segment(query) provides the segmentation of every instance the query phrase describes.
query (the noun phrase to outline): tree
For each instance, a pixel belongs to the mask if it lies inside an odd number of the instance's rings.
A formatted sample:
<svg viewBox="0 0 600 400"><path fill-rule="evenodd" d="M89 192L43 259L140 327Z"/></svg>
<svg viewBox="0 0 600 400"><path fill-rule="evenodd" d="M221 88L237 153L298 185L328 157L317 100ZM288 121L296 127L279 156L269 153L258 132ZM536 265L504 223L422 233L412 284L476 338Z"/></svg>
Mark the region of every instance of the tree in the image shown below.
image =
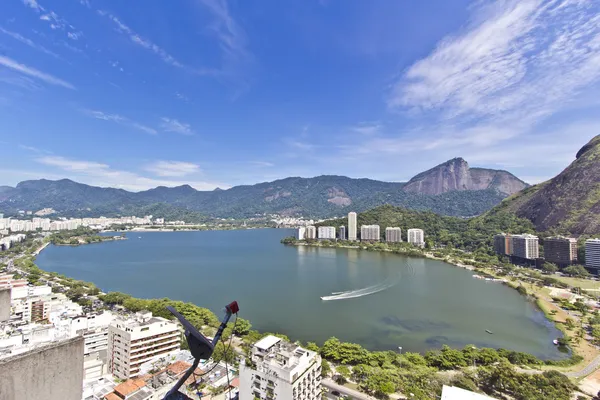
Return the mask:
<svg viewBox="0 0 600 400"><path fill-rule="evenodd" d="M322 359L321 366L321 376L323 377L327 377L330 375L331 371L331 367L328 361L324 359Z"/></svg>
<svg viewBox="0 0 600 400"><path fill-rule="evenodd" d="M552 274L558 271L559 269L557 265L553 263L549 262L544 262L542 266L542 269L545 273Z"/></svg>
<svg viewBox="0 0 600 400"><path fill-rule="evenodd" d="M248 334L250 331L252 326L250 322L247 320L242 318L238 318L235 324L235 329L233 329L233 333L239 336L243 336Z"/></svg>
<svg viewBox="0 0 600 400"><path fill-rule="evenodd" d="M318 353L320 352L320 348L319 347L316 343L312 342L308 342L306 346L306 349L317 352Z"/></svg>
<svg viewBox="0 0 600 400"><path fill-rule="evenodd" d="M346 366L345 365L341 365L337 367L336 368L336 372L341 375L345 378L347 379L350 377L351 373L350 369Z"/></svg>
<svg viewBox="0 0 600 400"><path fill-rule="evenodd" d="M572 265L568 267L566 267L563 271L563 272L571 276L586 278L590 276L590 275L584 267L580 265Z"/></svg>
<svg viewBox="0 0 600 400"><path fill-rule="evenodd" d="M566 318L565 322L565 326L569 329L573 329L575 327L574 322L572 318Z"/></svg>

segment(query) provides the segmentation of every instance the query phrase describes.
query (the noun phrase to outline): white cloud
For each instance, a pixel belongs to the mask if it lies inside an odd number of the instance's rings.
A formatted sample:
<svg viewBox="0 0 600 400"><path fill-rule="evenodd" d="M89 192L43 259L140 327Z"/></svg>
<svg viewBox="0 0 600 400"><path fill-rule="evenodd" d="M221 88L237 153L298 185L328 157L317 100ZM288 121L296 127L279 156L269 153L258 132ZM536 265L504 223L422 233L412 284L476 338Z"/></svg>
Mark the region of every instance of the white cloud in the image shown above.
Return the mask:
<svg viewBox="0 0 600 400"><path fill-rule="evenodd" d="M67 177L74 180L97 186L121 188L136 191L145 190L159 186L173 187L188 184L199 190L212 190L218 187L225 188L229 187L226 185L201 181L187 181L160 179L149 178L133 172L114 169L107 164L91 161L79 160L71 159L59 156L47 156L34 159L37 163L63 171L67 173ZM49 172L54 176L60 175L60 173Z"/></svg>
<svg viewBox="0 0 600 400"><path fill-rule="evenodd" d="M188 68L163 49L149 40L142 37L134 31L117 17L112 14L102 10L98 10L98 14L107 18L115 24L118 32L126 34L133 43L145 49L150 51L156 55L169 65L180 68Z"/></svg>
<svg viewBox="0 0 600 400"><path fill-rule="evenodd" d="M445 37L429 56L413 64L393 87L387 104L392 108L413 107L420 109L441 111L444 117L493 118L499 121L525 120L532 124L560 108L583 89L600 79L600 11L593 0L499 0L475 13L474 21L461 35Z"/></svg>
<svg viewBox="0 0 600 400"><path fill-rule="evenodd" d="M82 31L75 30L77 29L66 20L57 15L54 11L48 11L35 0L22 0L25 5L34 10L37 14L44 13L39 18L44 21L48 22L51 29L56 30L56 29L66 31L69 38L76 39L83 35Z"/></svg>
<svg viewBox="0 0 600 400"><path fill-rule="evenodd" d="M364 122L350 128L351 131L358 133L362 135L366 135L370 136L375 134L379 132L382 128L382 125L379 123L368 122Z"/></svg>
<svg viewBox="0 0 600 400"><path fill-rule="evenodd" d="M82 109L81 112L90 117L102 120L114 122L124 126L132 127L145 133L152 134L154 135L158 133L155 129L131 120L127 118L117 114L112 114L97 110Z"/></svg>
<svg viewBox="0 0 600 400"><path fill-rule="evenodd" d="M145 167L145 169L148 171L153 173L158 176L167 177L179 177L197 173L201 172L199 165L193 163L177 161L157 161Z"/></svg>
<svg viewBox="0 0 600 400"><path fill-rule="evenodd" d="M58 78L51 75L19 63L9 58L4 56L0 56L0 65L18 72L22 74L27 75L50 84L64 87L73 90L77 89L70 83Z"/></svg>
<svg viewBox="0 0 600 400"><path fill-rule="evenodd" d="M36 0L23 0L23 3L27 6L39 12L45 11L45 9L38 4Z"/></svg>
<svg viewBox="0 0 600 400"><path fill-rule="evenodd" d="M6 30L0 26L0 32L1 32L27 45L44 53L52 56L56 58L61 58L57 54L45 48L44 46L37 44L31 40L23 36L18 33Z"/></svg>
<svg viewBox="0 0 600 400"><path fill-rule="evenodd" d="M268 168L276 166L273 163L264 161L252 161L249 163L259 167L268 167Z"/></svg>
<svg viewBox="0 0 600 400"><path fill-rule="evenodd" d="M185 135L193 135L194 132L189 124L181 122L176 119L171 119L163 116L162 120L161 127L164 131L177 133Z"/></svg>

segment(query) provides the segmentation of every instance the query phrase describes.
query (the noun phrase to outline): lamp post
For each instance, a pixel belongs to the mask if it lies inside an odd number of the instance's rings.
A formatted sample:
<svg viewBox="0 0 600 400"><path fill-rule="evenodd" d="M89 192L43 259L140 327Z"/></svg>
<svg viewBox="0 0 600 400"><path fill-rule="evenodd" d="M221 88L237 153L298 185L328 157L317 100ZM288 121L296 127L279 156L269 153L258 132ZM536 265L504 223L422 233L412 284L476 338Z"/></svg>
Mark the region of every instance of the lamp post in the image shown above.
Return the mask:
<svg viewBox="0 0 600 400"><path fill-rule="evenodd" d="M475 370L476 368L476 355L474 355L473 360L473 366ZM476 350L478 349L474 346L470 347L474 350Z"/></svg>
<svg viewBox="0 0 600 400"><path fill-rule="evenodd" d="M400 346L398 346L399 353L402 354L402 349L404 349Z"/></svg>

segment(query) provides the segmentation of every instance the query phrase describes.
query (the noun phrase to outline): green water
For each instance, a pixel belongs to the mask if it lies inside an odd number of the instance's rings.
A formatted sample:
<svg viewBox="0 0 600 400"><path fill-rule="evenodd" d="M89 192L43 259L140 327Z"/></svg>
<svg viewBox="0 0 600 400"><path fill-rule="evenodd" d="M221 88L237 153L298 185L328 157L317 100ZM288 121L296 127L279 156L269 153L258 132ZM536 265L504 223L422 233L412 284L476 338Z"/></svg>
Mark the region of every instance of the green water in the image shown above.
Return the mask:
<svg viewBox="0 0 600 400"><path fill-rule="evenodd" d="M512 349L531 353L544 358L565 358L551 342L561 334L537 309L514 290L501 284L473 279L472 272L433 260L409 258L391 254L356 250L285 246L279 243L280 239L291 234L290 230L263 229L265 230L127 233L128 240L74 247L49 247L36 259L40 268L95 283L104 291L122 291L141 298L167 297L195 303L217 312L231 300L239 300L240 316L251 321L255 329L283 333L294 339L321 343L333 335L344 341L357 342L370 349L396 349L401 345L404 351L424 351L446 344L457 347L468 344ZM361 296L325 302L319 297L349 291L344 297Z"/></svg>

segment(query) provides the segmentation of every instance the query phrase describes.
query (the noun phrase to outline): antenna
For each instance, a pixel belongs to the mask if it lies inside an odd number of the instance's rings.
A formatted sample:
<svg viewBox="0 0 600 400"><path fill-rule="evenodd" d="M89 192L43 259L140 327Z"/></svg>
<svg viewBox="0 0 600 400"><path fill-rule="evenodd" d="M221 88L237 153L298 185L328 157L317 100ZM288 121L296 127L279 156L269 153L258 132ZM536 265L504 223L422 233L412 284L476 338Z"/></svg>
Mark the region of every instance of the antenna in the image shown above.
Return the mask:
<svg viewBox="0 0 600 400"><path fill-rule="evenodd" d="M185 330L184 334L194 361L192 365L179 380L176 384L167 394L163 400L177 400L182 397L179 394L179 389L195 370L201 360L207 360L212 356L214 349L220 338L231 316L239 312L239 307L236 300L225 306L225 314L215 335L212 342L203 335L188 321L177 311L173 307L169 306L167 308L179 321L183 326Z"/></svg>

